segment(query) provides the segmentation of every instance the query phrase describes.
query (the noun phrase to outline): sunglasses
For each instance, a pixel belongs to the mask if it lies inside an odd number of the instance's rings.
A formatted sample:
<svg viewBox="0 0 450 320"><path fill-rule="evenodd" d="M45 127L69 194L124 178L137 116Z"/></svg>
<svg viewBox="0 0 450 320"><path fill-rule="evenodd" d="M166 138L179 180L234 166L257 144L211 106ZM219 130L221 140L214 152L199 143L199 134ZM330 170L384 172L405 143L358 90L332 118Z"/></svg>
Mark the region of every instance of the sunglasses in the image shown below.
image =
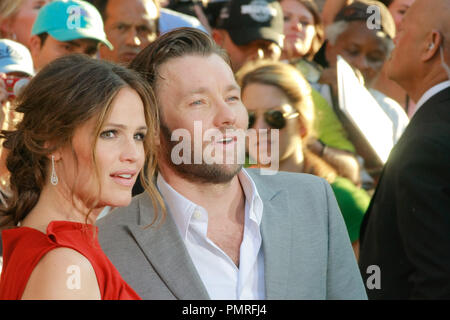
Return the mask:
<svg viewBox="0 0 450 320"><path fill-rule="evenodd" d="M265 122L272 128L275 129L281 129L285 127L286 125L287 120L292 119L300 115L299 114L298 112L285 112L277 110L270 110L268 111L267 111L263 114ZM256 113L252 111L248 111L249 117L249 124L248 128L252 128L254 126L256 119Z"/></svg>

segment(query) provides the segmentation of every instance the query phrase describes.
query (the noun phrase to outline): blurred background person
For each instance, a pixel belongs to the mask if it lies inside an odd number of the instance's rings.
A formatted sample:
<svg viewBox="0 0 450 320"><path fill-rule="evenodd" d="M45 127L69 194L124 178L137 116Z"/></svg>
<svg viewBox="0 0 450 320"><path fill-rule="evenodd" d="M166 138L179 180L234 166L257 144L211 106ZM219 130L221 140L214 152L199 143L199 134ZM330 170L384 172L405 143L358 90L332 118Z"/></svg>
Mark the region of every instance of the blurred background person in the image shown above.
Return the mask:
<svg viewBox="0 0 450 320"><path fill-rule="evenodd" d="M39 10L47 3L51 2L51 0L2 0L0 3L0 38L7 38L18 42L29 48L30 46L31 30Z"/></svg>
<svg viewBox="0 0 450 320"><path fill-rule="evenodd" d="M370 299L450 299L450 109L450 0L416 0L406 14L396 39L396 46L388 63L387 70L389 77L401 85L417 104L417 109L400 140L392 151L383 171L379 184L362 224L361 240L360 270L365 280L372 275L367 272L369 266L377 265L381 273L381 286L373 290L366 290Z"/></svg>
<svg viewBox="0 0 450 320"><path fill-rule="evenodd" d="M189 15L173 10L161 6L160 10L159 29L161 35L173 29L181 27L188 27L197 28L207 33L211 34L211 28L208 21L206 16L204 17L204 21L200 22L200 20L193 16Z"/></svg>
<svg viewBox="0 0 450 320"><path fill-rule="evenodd" d="M310 86L303 76L293 67L281 62L265 61L249 62L237 74L237 78L242 90L242 100L249 112L249 129L262 130L267 130L267 137L261 136L257 139L249 141L248 150L250 158L257 162L256 166L262 168L260 154L274 158L273 148L279 147L279 171L310 173L324 178L331 184L346 224L350 239L357 258L358 251L359 228L370 199L367 193L353 184L350 180L338 176L336 171L322 158L311 152L308 148L308 141L314 137L314 119L315 115ZM270 139L273 128L279 130L279 145ZM270 167L271 163L264 165Z"/></svg>
<svg viewBox="0 0 450 320"><path fill-rule="evenodd" d="M378 78L374 84L374 88L388 96L393 99L400 104L410 118L415 108L415 103L407 94L405 90L394 81L390 80L387 75L387 63L385 63ZM387 6L389 10L393 17L396 27L397 33L400 29L400 25L403 18L409 8L414 2L416 0L384 0L380 2L382 2Z"/></svg>
<svg viewBox="0 0 450 320"><path fill-rule="evenodd" d="M311 0L282 0L280 3L283 11L284 21L284 44L281 59L295 66L310 83L315 87L323 68L312 60L321 47L324 40L324 30L319 10L315 2ZM317 139L310 141L310 149L318 155L326 157L329 163L343 176L348 178L356 184L360 183L359 165L355 155L356 149L349 139L346 131L326 99L324 99L314 87L312 93L314 104Z"/></svg>
<svg viewBox="0 0 450 320"><path fill-rule="evenodd" d="M370 93L390 120L393 130L392 137L388 137L389 143L395 145L405 129L409 121L407 115L398 103L372 87L380 73L383 66L394 46L393 40L395 36L395 26L391 15L386 7L378 1L364 0L353 1L352 5L344 7L337 15L334 22L326 28L327 43L325 49L325 54L329 67L324 70L319 81L322 85L319 90L333 107L347 131L359 154L364 160L364 166L375 180L373 183L370 176L364 174L367 184L374 184L380 173L383 164L370 153L366 142L360 138L360 133L354 130L348 118L339 110L337 88L337 74L336 67L338 55L342 56L355 70L360 79ZM370 29L367 24L374 13L367 9L373 5L378 6L381 20L378 28Z"/></svg>
<svg viewBox="0 0 450 320"><path fill-rule="evenodd" d="M33 62L30 54L27 48L21 44L11 40L5 39L0 39L0 104L1 108L0 117L0 130L13 130L22 118L22 114L15 112L15 100L18 95L28 83L30 78L34 75ZM3 146L4 139L0 139L0 207L6 207L8 198L11 194L9 180L9 172L6 166L6 160L8 152ZM1 269L3 251L1 234L0 237L0 273Z"/></svg>
<svg viewBox="0 0 450 320"><path fill-rule="evenodd" d="M156 39L159 33L158 26L160 15L159 4L157 0L92 0L93 5L98 9L102 16L104 21L104 27L108 40L111 41L113 48L111 51L107 45L100 46L100 58L117 63L126 65L130 63L138 53Z"/></svg>
<svg viewBox="0 0 450 320"><path fill-rule="evenodd" d="M283 15L281 7L277 0L263 0L259 1L245 0L232 0L222 7L218 20L213 29L212 35L217 44L226 50L230 57L233 71L235 72L247 61L263 58L278 60L280 58L283 45Z"/></svg>
<svg viewBox="0 0 450 320"><path fill-rule="evenodd" d="M387 6L394 20L396 27L397 32L400 28L400 25L407 11L411 6L414 2L416 0L379 0L386 6Z"/></svg>
<svg viewBox="0 0 450 320"><path fill-rule="evenodd" d="M373 85L374 88L386 95L400 104L407 114L410 117L415 107L415 103L398 84L387 77L386 69L384 66ZM400 25L403 18L409 8L414 2L416 0L379 0L387 7L393 18L396 30L399 30ZM322 15L326 26L332 24L338 12L343 8L351 4L355 0L327 0L324 7Z"/></svg>
<svg viewBox="0 0 450 320"><path fill-rule="evenodd" d="M208 33L211 33L211 27L205 10L209 2L208 0L170 0L168 1L160 1L165 8L171 14L174 12L180 13L182 18L188 21L193 21L196 25L197 21L201 26L199 29ZM197 27L192 25L185 25L185 27ZM184 27L180 25L179 27Z"/></svg>
<svg viewBox="0 0 450 320"><path fill-rule="evenodd" d="M15 105L15 100L17 96L27 84L34 74L33 63L30 52L26 47L19 43L8 39L0 39L0 101L1 105L0 124L1 130L13 130L17 124L21 119L21 114L14 111ZM9 188L9 173L6 167L6 160L7 152L2 145L4 140L0 140L0 200L3 205L6 205L5 200L10 193Z"/></svg>
<svg viewBox="0 0 450 320"><path fill-rule="evenodd" d="M282 0L280 3L283 11L284 21L284 45L281 57L282 60L286 60L293 64L302 71L302 73L309 81L308 77L315 77L314 82L320 77L320 70L314 70L319 68L313 61L315 55L322 46L324 39L324 30L320 14L314 0Z"/></svg>
<svg viewBox="0 0 450 320"><path fill-rule="evenodd" d="M103 22L100 14L95 7L86 1L76 0L63 1L59 0L45 5L39 12L32 29L32 36L30 40L30 49L33 59L35 70L38 71L50 62L62 56L74 53L80 53L85 54L91 57L96 57L100 43L104 43L109 49L113 48L111 44L107 39L103 27Z"/></svg>

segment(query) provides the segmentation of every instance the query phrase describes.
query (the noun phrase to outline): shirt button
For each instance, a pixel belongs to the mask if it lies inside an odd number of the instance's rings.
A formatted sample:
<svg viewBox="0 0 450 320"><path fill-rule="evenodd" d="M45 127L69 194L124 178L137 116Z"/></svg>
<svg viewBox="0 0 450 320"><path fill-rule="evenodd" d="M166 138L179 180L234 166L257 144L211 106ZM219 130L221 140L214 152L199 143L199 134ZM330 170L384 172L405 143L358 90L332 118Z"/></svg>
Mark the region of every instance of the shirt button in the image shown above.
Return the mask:
<svg viewBox="0 0 450 320"><path fill-rule="evenodd" d="M201 218L202 215L200 211L199 210L195 210L193 215L196 220L197 218L197 220Z"/></svg>

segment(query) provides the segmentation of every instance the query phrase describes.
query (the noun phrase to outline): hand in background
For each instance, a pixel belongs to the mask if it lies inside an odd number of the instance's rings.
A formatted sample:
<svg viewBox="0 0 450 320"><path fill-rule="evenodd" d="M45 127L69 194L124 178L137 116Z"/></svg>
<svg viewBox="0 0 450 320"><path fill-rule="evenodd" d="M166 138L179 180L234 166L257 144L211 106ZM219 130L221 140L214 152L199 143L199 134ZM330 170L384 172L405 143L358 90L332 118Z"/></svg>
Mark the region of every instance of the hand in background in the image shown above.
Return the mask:
<svg viewBox="0 0 450 320"><path fill-rule="evenodd" d="M7 101L8 97L8 94L6 90L5 84L3 80L4 77L5 79L6 77L7 76L3 73L0 73L0 78L3 78L1 79L0 82L0 104L2 104Z"/></svg>

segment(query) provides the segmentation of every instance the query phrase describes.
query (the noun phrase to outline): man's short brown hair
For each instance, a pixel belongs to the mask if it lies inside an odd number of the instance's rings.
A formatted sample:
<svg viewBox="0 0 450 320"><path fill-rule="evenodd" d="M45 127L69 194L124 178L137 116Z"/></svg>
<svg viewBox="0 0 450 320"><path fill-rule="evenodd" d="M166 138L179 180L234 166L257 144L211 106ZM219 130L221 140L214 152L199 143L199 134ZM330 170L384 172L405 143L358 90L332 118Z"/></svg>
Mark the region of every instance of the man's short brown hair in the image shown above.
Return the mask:
<svg viewBox="0 0 450 320"><path fill-rule="evenodd" d="M209 56L213 54L217 54L230 66L230 61L228 55L225 50L218 46L212 38L204 32L194 28L178 28L163 35L139 53L131 63L130 68L135 70L142 74L155 91L156 80L159 76L159 70L160 66L171 59L190 55Z"/></svg>

